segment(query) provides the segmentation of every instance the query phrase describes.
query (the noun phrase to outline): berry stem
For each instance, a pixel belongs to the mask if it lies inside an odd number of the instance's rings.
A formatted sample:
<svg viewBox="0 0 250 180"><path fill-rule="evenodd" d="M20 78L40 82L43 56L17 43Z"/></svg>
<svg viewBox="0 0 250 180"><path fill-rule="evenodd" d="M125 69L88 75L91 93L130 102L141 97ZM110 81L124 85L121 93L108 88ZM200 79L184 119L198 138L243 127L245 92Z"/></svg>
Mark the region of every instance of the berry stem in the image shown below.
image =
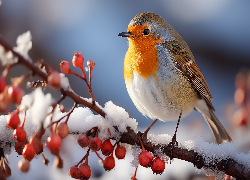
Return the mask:
<svg viewBox="0 0 250 180"><path fill-rule="evenodd" d="M30 144L33 144L33 142L36 136L39 134L40 130L38 130L32 138L30 142Z"/></svg>
<svg viewBox="0 0 250 180"><path fill-rule="evenodd" d="M91 96L92 100L92 104L94 105L95 103L93 93L91 87L91 82L90 84L86 78L86 76L83 70L83 68L79 68L82 70L83 74L83 76L80 76L80 75L76 73L71 70L69 70L69 74L72 74L80 78L81 79L83 79L85 81L88 88L88 91Z"/></svg>
<svg viewBox="0 0 250 180"><path fill-rule="evenodd" d="M86 155L74 166L76 167L80 166L78 165L81 164L89 155L90 148L88 148Z"/></svg>
<svg viewBox="0 0 250 180"><path fill-rule="evenodd" d="M141 144L143 152L146 151L141 140L140 134L139 136L139 140Z"/></svg>
<svg viewBox="0 0 250 180"><path fill-rule="evenodd" d="M136 180L136 175L138 167L135 169L135 171L133 177L132 176L131 180Z"/></svg>
<svg viewBox="0 0 250 180"><path fill-rule="evenodd" d="M82 65L80 68L82 72L82 77L86 79L85 71L84 70Z"/></svg>
<svg viewBox="0 0 250 180"><path fill-rule="evenodd" d="M102 160L103 164L104 162L104 161L96 151L95 152L96 154L99 159Z"/></svg>

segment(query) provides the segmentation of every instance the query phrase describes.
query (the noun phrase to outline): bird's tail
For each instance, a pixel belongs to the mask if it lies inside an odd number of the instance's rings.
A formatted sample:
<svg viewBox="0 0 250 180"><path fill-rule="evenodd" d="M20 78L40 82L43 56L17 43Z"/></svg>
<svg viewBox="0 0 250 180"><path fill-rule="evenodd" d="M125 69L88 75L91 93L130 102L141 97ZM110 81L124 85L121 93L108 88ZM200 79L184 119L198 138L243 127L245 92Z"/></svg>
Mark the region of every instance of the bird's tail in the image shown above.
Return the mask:
<svg viewBox="0 0 250 180"><path fill-rule="evenodd" d="M223 142L228 142L232 141L231 137L228 134L226 130L220 122L214 113L210 108L208 108L209 112L204 112L203 113L204 109L200 109L196 107L196 110L200 112L202 114L210 128L212 132L217 144L221 144Z"/></svg>

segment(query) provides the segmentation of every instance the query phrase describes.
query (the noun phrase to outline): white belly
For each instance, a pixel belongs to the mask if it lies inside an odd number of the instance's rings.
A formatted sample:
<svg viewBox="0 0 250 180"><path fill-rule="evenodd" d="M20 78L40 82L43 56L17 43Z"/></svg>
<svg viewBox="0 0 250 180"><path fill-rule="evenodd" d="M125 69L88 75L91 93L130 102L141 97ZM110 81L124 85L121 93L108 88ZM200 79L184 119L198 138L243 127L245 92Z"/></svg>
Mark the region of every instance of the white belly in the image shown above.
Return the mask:
<svg viewBox="0 0 250 180"><path fill-rule="evenodd" d="M192 88L189 82L176 70L172 61L166 61L160 62L159 66L158 75L159 79L155 81L155 78L151 76L149 79L145 79L139 75L136 71L133 72L133 76L131 81L126 83L127 90L133 102L137 108L143 115L148 117L152 119L158 119L164 121L172 121L177 120L181 112L183 117L190 113L194 108L198 100L196 92Z"/></svg>

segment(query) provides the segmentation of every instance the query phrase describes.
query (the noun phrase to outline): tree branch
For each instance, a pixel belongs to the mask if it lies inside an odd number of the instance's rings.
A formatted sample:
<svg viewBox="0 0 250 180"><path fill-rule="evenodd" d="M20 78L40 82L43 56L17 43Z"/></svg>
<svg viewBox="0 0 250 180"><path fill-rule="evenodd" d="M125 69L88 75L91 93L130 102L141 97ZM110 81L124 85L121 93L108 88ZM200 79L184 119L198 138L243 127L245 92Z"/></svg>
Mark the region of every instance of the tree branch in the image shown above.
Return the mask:
<svg viewBox="0 0 250 180"><path fill-rule="evenodd" d="M0 35L0 44L4 47L6 51L10 51L12 52L14 56L18 57L18 62L22 64L32 71L34 75L36 75L45 80L47 80L48 75L46 74L41 70L33 64L28 61L22 56L18 53L13 50L3 39ZM63 90L64 89L60 88L61 93L65 94L64 95L69 97L74 100L77 104L81 104L93 110L102 116L105 117L105 113L95 104L97 103L90 103L86 101L79 96L72 92Z"/></svg>
<svg viewBox="0 0 250 180"><path fill-rule="evenodd" d="M203 157L193 150L188 150L182 147L174 147L173 153L171 155L172 147L170 144L166 145L167 144L160 144L154 145L146 139L144 137L143 142L144 148L148 151L154 153L156 149L161 149L165 155L170 156L172 155L173 158L176 158L187 161L193 164L200 170L203 166L204 167L215 170L219 170L223 172L228 175L230 175L236 178L243 179L250 179L250 171L245 172L244 169L249 169L249 167L244 167L244 165L238 163L233 159L224 159L220 161L211 163L209 164L205 164L204 161ZM137 145L141 147L139 140L139 135L141 135L140 131L137 133L132 130L129 128L127 128L128 132L122 134L122 138L121 136L120 142L125 143L132 145Z"/></svg>
<svg viewBox="0 0 250 180"><path fill-rule="evenodd" d="M144 148L148 151L155 153L155 149L160 149L163 153L174 158L176 158L187 161L193 164L199 169L203 167L222 171L227 174L240 179L250 179L250 171L244 172L244 169L248 169L250 167L244 167L244 165L238 163L233 159L224 159L220 161L211 163L206 165L203 157L193 150L189 150L179 146L172 146L169 144L152 144L146 137L142 138ZM4 47L6 51L11 51L14 56L18 57L18 62L22 64L32 71L34 74L38 75L41 79L47 80L48 75L46 74L40 69L33 64L26 60L19 54L12 50L12 49L0 36L0 44ZM105 114L101 108L94 104L86 101L76 94L70 91L66 91L61 88L60 90L63 95L69 97L74 100L77 104L81 104L93 110L97 113L104 117L105 117ZM122 134L119 142L126 143L132 145L136 145L141 146L139 141L139 137L143 134L139 132L137 133L128 127L127 132ZM1 147L0 150L1 152Z"/></svg>

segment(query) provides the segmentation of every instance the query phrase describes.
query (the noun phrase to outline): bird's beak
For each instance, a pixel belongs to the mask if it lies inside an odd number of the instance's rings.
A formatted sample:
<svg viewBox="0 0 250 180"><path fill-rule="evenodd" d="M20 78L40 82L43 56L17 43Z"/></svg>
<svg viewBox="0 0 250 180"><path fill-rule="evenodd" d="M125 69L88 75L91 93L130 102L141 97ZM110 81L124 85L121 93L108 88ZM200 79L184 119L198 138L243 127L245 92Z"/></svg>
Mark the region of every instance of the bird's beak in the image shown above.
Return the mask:
<svg viewBox="0 0 250 180"><path fill-rule="evenodd" d="M118 34L118 36L125 37L131 37L135 36L130 33L132 32L122 32Z"/></svg>

